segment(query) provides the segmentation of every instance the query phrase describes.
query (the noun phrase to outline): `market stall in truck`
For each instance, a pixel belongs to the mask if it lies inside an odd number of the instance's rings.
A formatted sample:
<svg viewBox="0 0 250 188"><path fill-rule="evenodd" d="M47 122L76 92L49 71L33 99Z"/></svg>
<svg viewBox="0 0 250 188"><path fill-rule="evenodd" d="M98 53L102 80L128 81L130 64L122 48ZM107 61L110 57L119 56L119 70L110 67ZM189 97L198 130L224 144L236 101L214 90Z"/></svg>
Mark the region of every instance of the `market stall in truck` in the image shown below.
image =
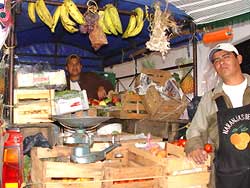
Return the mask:
<svg viewBox="0 0 250 188"><path fill-rule="evenodd" d="M249 3L244 1L236 2L227 1L217 2L206 2L194 1L190 3L179 1L86 0L88 1L68 0L51 1L43 0L27 0L19 1L5 0L0 2L0 43L1 47L0 78L0 182L2 188L41 187L45 188L60 187L101 187L105 188L116 187L169 187L207 187L209 183L214 148L210 143L206 143L205 152L209 153L209 159L202 165L188 159L184 151L186 130L197 108L192 105L190 113L190 101L208 91L217 80L209 62L204 58L212 44L222 41L230 41L236 44L249 38L249 32L241 32L249 29ZM80 72L93 72L101 78L110 82L114 88L111 92L106 92L104 98L91 98L88 89L81 88L80 80L68 80L70 72L66 64L71 54L80 59ZM80 91L72 90L68 83L79 86ZM221 12L219 19L213 12Z"/></svg>

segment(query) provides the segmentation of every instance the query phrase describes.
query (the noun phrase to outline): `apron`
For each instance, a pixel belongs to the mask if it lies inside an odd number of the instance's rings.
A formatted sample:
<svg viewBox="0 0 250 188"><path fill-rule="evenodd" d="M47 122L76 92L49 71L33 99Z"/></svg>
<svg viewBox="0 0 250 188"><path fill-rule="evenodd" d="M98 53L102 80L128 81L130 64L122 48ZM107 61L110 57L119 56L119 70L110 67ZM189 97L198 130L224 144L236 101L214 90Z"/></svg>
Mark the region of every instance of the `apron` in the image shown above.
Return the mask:
<svg viewBox="0 0 250 188"><path fill-rule="evenodd" d="M216 183L216 188L250 188L250 105L245 106L237 108L227 108L226 104L222 96L218 98L217 97L216 101L218 109L217 115L219 135L219 148L216 152L215 161Z"/></svg>

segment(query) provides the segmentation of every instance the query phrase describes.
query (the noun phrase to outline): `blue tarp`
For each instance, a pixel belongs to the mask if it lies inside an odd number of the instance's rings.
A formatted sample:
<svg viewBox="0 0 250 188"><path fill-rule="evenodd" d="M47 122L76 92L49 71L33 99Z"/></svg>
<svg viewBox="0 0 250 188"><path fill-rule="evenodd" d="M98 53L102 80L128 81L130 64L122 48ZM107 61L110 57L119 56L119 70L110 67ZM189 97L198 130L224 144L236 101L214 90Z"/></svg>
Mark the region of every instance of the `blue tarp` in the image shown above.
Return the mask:
<svg viewBox="0 0 250 188"><path fill-rule="evenodd" d="M138 36L126 39L122 39L121 35L116 36L107 34L108 44L96 51L92 48L87 34L83 34L79 32L71 34L64 29L60 22L58 24L56 28L55 33L51 33L50 29L45 24L41 22L37 15L37 21L34 25L28 17L27 10L27 2L23 1L21 8L21 13L16 15L15 27L16 31L17 47L15 48L16 60L20 63L26 63L30 64L48 62L51 66L51 67L56 69L64 67L66 57L72 53L80 55L84 62L84 71L102 71L104 67L120 63L128 60L131 53L145 47L145 42L149 40L148 22L146 21L142 32ZM129 11L129 12L139 6L143 8L147 5L152 8L154 0L99 0L98 3L99 8L103 8L106 4L111 3L117 6L119 10ZM189 20L190 18L183 12L170 4L168 4L168 10L170 10L176 20ZM124 31L129 21L129 15L119 13L122 21ZM75 4L86 6L87 0L74 0ZM47 5L52 15L57 7L54 5ZM184 43L188 42L190 36L179 36L183 38L177 41L185 41ZM172 41L171 45L179 45L179 43ZM82 8L81 11L83 13L87 10ZM61 1L51 0L57 2L63 2ZM162 0L163 4L166 2Z"/></svg>

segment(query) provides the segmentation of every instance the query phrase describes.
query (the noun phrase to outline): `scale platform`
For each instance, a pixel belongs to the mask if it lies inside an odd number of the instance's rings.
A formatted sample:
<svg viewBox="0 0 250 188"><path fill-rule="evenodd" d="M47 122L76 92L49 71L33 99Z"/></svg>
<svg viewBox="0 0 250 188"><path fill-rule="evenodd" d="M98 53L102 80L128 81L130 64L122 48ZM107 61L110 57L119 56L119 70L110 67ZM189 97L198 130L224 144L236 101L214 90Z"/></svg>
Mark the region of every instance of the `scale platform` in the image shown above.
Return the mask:
<svg viewBox="0 0 250 188"><path fill-rule="evenodd" d="M64 115L56 115L51 118L57 121L64 126L64 125L73 129L85 129L92 128L97 126L101 123L106 121L110 119L112 119L112 117L105 117L99 116L95 117L82 115L82 116L77 115L73 114L68 114Z"/></svg>

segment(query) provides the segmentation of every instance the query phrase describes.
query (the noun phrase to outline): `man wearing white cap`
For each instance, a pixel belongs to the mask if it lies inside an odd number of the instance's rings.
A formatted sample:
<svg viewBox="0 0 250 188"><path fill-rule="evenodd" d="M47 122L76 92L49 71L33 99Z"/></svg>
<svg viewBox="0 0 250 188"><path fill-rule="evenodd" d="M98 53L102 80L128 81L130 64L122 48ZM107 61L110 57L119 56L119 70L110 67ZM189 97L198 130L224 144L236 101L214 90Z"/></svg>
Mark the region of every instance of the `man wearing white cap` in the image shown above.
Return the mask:
<svg viewBox="0 0 250 188"><path fill-rule="evenodd" d="M197 163L201 164L207 159L208 155L204 150L204 145L209 141L214 147L214 154L215 158L213 166L212 164L213 172L211 178L209 187L224 188L250 188L250 76L242 73L240 66L242 62L242 57L234 46L229 43L221 43L211 49L208 57L221 80L221 82L213 89L203 95L191 124L186 133L187 139L185 150L188 156L194 160Z"/></svg>

